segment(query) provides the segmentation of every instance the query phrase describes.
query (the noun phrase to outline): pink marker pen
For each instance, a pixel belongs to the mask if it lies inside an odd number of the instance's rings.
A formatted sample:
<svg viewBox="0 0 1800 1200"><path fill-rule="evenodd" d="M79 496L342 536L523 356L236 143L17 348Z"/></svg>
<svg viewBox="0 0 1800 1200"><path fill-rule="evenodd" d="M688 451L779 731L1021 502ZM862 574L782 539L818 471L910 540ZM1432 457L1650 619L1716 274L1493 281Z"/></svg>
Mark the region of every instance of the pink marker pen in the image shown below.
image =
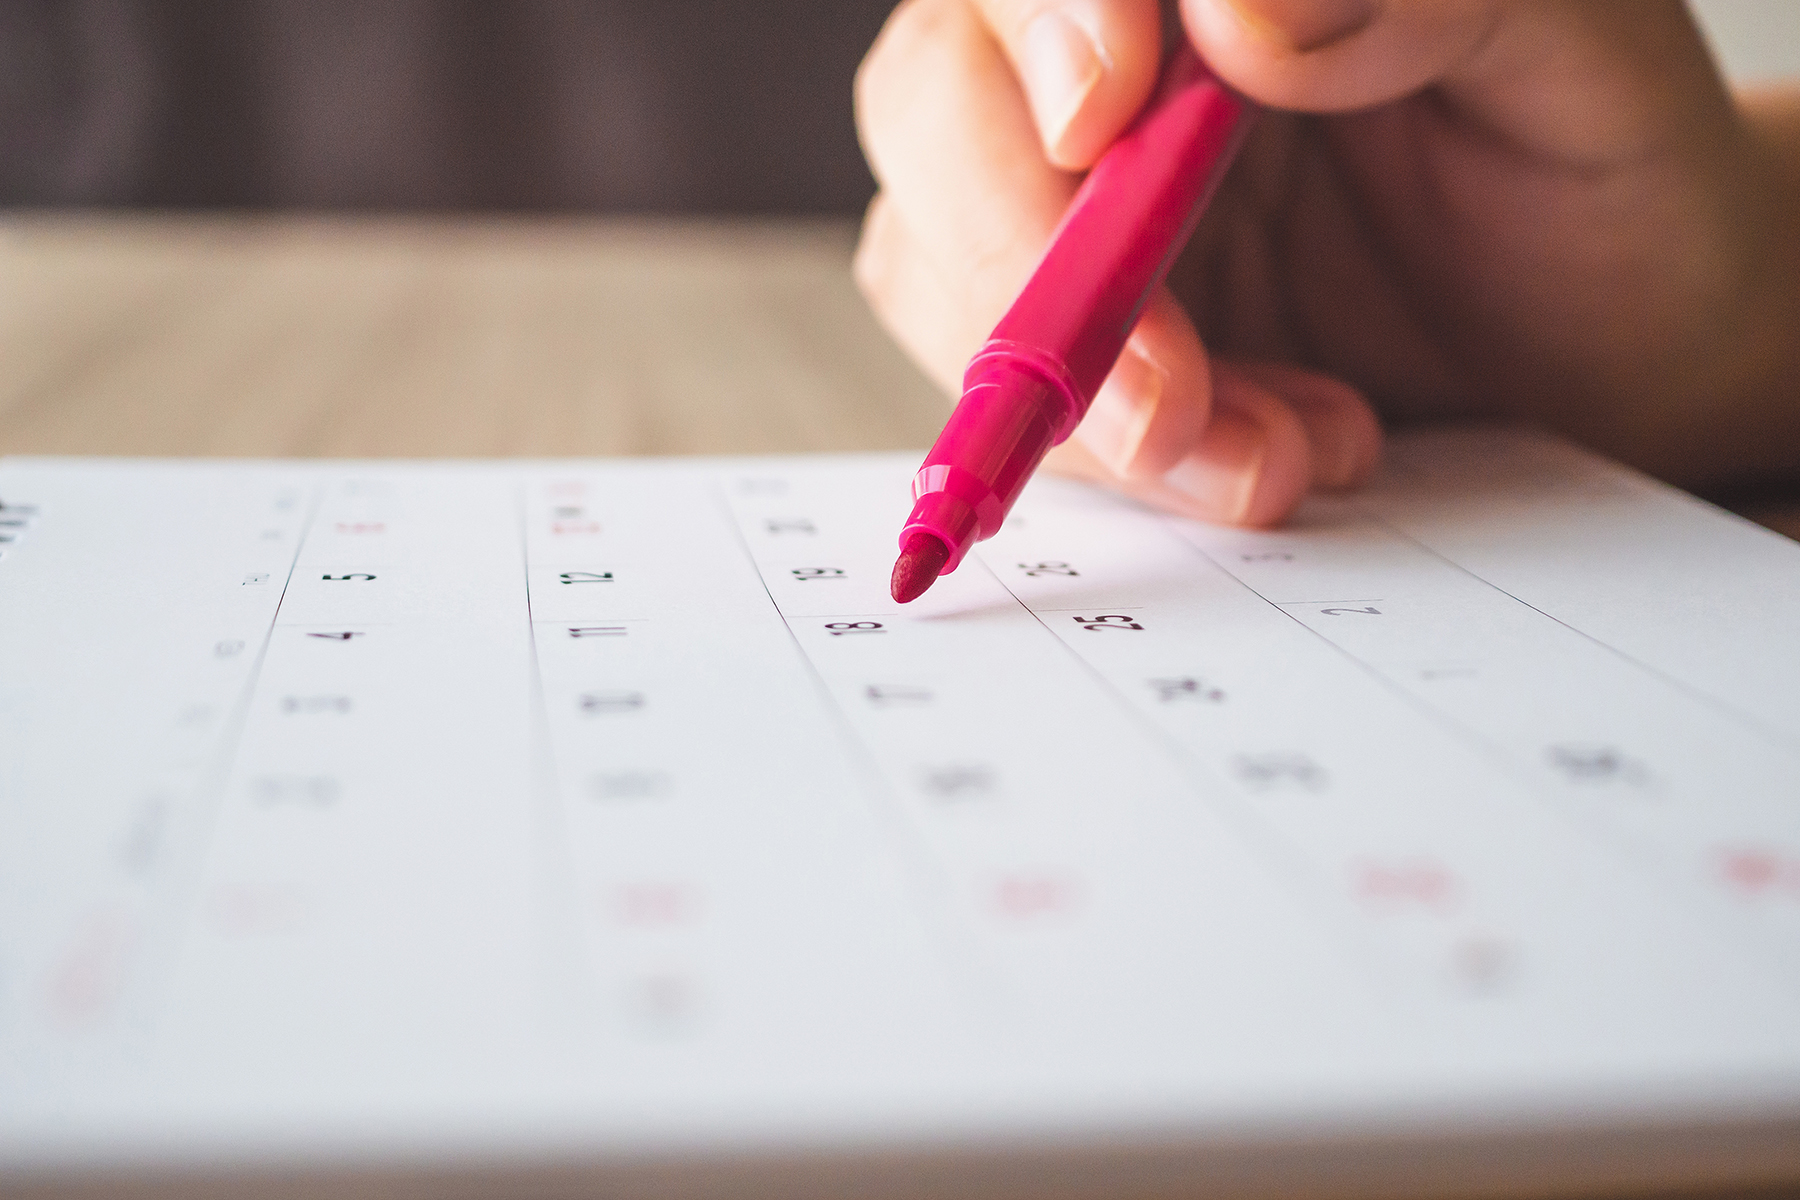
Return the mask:
<svg viewBox="0 0 1800 1200"><path fill-rule="evenodd" d="M1076 193L1033 276L966 369L962 398L913 481L914 508L903 530L890 590L897 602L910 602L958 565L974 542L993 535L1050 448L1070 436L1121 352L1148 299L1191 234L1250 124L1254 105L1224 86L1185 43L1166 66L1157 95L1132 127L1099 160Z"/></svg>

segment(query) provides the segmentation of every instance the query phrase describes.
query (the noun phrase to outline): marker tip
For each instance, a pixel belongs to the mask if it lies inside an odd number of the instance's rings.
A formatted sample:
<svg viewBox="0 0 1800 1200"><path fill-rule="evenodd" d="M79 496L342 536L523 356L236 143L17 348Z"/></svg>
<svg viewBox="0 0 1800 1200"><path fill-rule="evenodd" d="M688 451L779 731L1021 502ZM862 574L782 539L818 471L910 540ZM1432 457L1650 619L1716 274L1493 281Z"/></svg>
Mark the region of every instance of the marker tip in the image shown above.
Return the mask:
<svg viewBox="0 0 1800 1200"><path fill-rule="evenodd" d="M949 558L948 548L938 537L923 531L915 531L904 544L891 576L891 593L894 600L902 604L909 603L923 594L938 578Z"/></svg>

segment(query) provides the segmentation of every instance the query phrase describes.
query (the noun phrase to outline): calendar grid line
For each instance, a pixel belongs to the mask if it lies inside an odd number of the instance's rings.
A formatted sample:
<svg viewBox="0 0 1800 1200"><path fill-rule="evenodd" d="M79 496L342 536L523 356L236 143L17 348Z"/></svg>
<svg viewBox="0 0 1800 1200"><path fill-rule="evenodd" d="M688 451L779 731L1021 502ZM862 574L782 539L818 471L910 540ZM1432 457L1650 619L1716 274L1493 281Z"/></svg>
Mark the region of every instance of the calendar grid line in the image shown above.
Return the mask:
<svg viewBox="0 0 1800 1200"><path fill-rule="evenodd" d="M525 602L525 629L530 661L533 747L530 786L538 834L537 856L543 873L539 887L544 894L537 932L542 942L538 960L545 975L560 982L546 999L546 1007L553 1012L568 1005L581 1006L583 996L592 992L595 984L581 947L581 934L574 915L579 909L575 867L570 854L572 839L564 813L562 791L541 656L537 642L529 532L529 479L512 477L510 489L515 507L519 574Z"/></svg>
<svg viewBox="0 0 1800 1200"><path fill-rule="evenodd" d="M948 875L907 819L898 795L883 773L879 763L832 692L828 681L811 657L764 575L760 561L734 516L728 490L721 479L714 478L708 489L714 504L787 635L788 643L810 679L814 696L835 725L845 745L849 746L866 796L880 797L871 807L903 847L911 891L927 914L940 954L981 1019L994 1019L992 999L997 984L991 972L979 967L979 957L941 899L951 890Z"/></svg>
<svg viewBox="0 0 1800 1200"><path fill-rule="evenodd" d="M218 815L225 802L226 789L241 751L251 709L280 619L280 614L323 500L323 486L315 485L310 491L309 500L280 591L262 631L262 639L218 739L217 748L199 786L194 787L189 835L184 838L179 867L170 871L159 921L161 935L147 938L150 961L160 964L136 991L140 1038L152 1037L170 972L175 968L175 956L197 908L202 872L216 834Z"/></svg>
<svg viewBox="0 0 1800 1200"><path fill-rule="evenodd" d="M1726 921L1735 941L1747 946L1769 943L1770 931L1757 929L1714 892L1698 888L1659 856L1655 844L1616 826L1597 812L1569 806L1543 779L1532 777L1530 763L1488 731L1428 700L1402 684L1393 671L1308 623L1231 570L1215 554L1185 538L1176 537L1223 574L1274 608L1357 668L1395 698L1482 754L1517 785L1517 793L1635 874L1644 875L1694 894L1696 900ZM1633 668L1637 661L1493 584L1375 516L1362 513L1358 512L1486 590L1619 658ZM1791 969L1775 971L1800 981L1800 955Z"/></svg>
<svg viewBox="0 0 1800 1200"><path fill-rule="evenodd" d="M1515 774L1516 764L1510 755L1455 719L1400 687L1386 674L1288 610L1289 606L1348 603L1343 601L1275 601L1241 578L1206 550L1175 534L1170 539L1204 562L1221 576L1253 596L1296 628L1355 668L1371 681L1446 732L1487 757L1525 788L1529 789L1529 778ZM1162 518L1165 526L1178 518ZM1357 603L1385 602L1379 599Z"/></svg>
<svg viewBox="0 0 1800 1200"><path fill-rule="evenodd" d="M1437 560L1591 643L1662 683L1719 712L1791 754L1800 754L1800 742L1785 732L1756 719L1752 714L1649 664L1583 629L1569 623L1483 577L1468 567L1444 555L1427 543L1413 536L1378 513L1367 511L1369 518Z"/></svg>
<svg viewBox="0 0 1800 1200"><path fill-rule="evenodd" d="M1258 857L1289 884L1307 895L1309 911L1321 925L1357 943L1363 952L1349 959L1363 981L1380 989L1390 988L1370 969L1369 938L1350 921L1317 868L1280 833L1241 802L1229 781L1216 773L1185 744L1160 725L1150 721L1148 731L1189 778L1192 795L1224 819L1247 846L1254 847ZM1129 695L1118 684L1054 632L1035 607L1018 594L980 554L969 556L980 563L1018 602L1052 641L1100 686L1122 712L1135 717L1138 712ZM1041 612L1069 612L1078 610L1045 608Z"/></svg>

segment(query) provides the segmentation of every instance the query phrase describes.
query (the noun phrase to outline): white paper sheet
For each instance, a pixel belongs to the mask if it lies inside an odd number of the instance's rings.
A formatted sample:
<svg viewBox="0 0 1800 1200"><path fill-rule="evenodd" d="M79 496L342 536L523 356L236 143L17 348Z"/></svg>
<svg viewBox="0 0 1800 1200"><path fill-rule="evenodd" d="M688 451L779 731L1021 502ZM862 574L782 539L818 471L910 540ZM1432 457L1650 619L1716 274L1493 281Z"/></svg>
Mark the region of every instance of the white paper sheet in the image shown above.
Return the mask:
<svg viewBox="0 0 1800 1200"><path fill-rule="evenodd" d="M6 460L0 472L0 1182L69 1183L105 1166L130 1171L490 1170L555 1161L595 1179L635 1162L654 1184L706 1189L691 1164L815 1157L893 1181L954 1151L1015 1163L1080 1146L1257 1147L1244 1190L1308 1158L1309 1188L1395 1183L1348 1170L1357 1153L1521 1130L1610 1130L1627 1150L1549 1181L1800 1177L1800 546L1536 434L1462 431L1403 437L1368 492L1310 501L1290 529L1245 533L1170 519L1068 481L1036 481L1004 531L909 608L885 595L914 456L468 464ZM1712 1164L1670 1131L1699 1127L1730 1153ZM1480 1177L1500 1187L1527 1178L1516 1160Z"/></svg>

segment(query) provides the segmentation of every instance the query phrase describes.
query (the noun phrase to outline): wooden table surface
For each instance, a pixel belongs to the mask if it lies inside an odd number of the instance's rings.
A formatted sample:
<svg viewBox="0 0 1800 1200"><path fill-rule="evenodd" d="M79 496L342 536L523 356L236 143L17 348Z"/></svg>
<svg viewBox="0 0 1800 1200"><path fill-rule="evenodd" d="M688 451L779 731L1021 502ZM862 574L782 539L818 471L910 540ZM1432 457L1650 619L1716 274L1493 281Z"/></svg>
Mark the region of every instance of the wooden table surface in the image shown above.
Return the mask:
<svg viewBox="0 0 1800 1200"><path fill-rule="evenodd" d="M688 223L620 220L343 219L328 217L25 217L0 222L0 453L300 456L545 456L885 449L928 445L949 407L876 326L848 275L855 228L845 221Z"/></svg>
<svg viewBox="0 0 1800 1200"><path fill-rule="evenodd" d="M928 446L950 406L877 328L848 276L856 229L849 221L673 221L579 218L370 218L270 216L71 216L19 213L0 218L0 454L327 456L548 456L873 450ZM1742 507L1745 514L1800 538L1800 498Z"/></svg>

